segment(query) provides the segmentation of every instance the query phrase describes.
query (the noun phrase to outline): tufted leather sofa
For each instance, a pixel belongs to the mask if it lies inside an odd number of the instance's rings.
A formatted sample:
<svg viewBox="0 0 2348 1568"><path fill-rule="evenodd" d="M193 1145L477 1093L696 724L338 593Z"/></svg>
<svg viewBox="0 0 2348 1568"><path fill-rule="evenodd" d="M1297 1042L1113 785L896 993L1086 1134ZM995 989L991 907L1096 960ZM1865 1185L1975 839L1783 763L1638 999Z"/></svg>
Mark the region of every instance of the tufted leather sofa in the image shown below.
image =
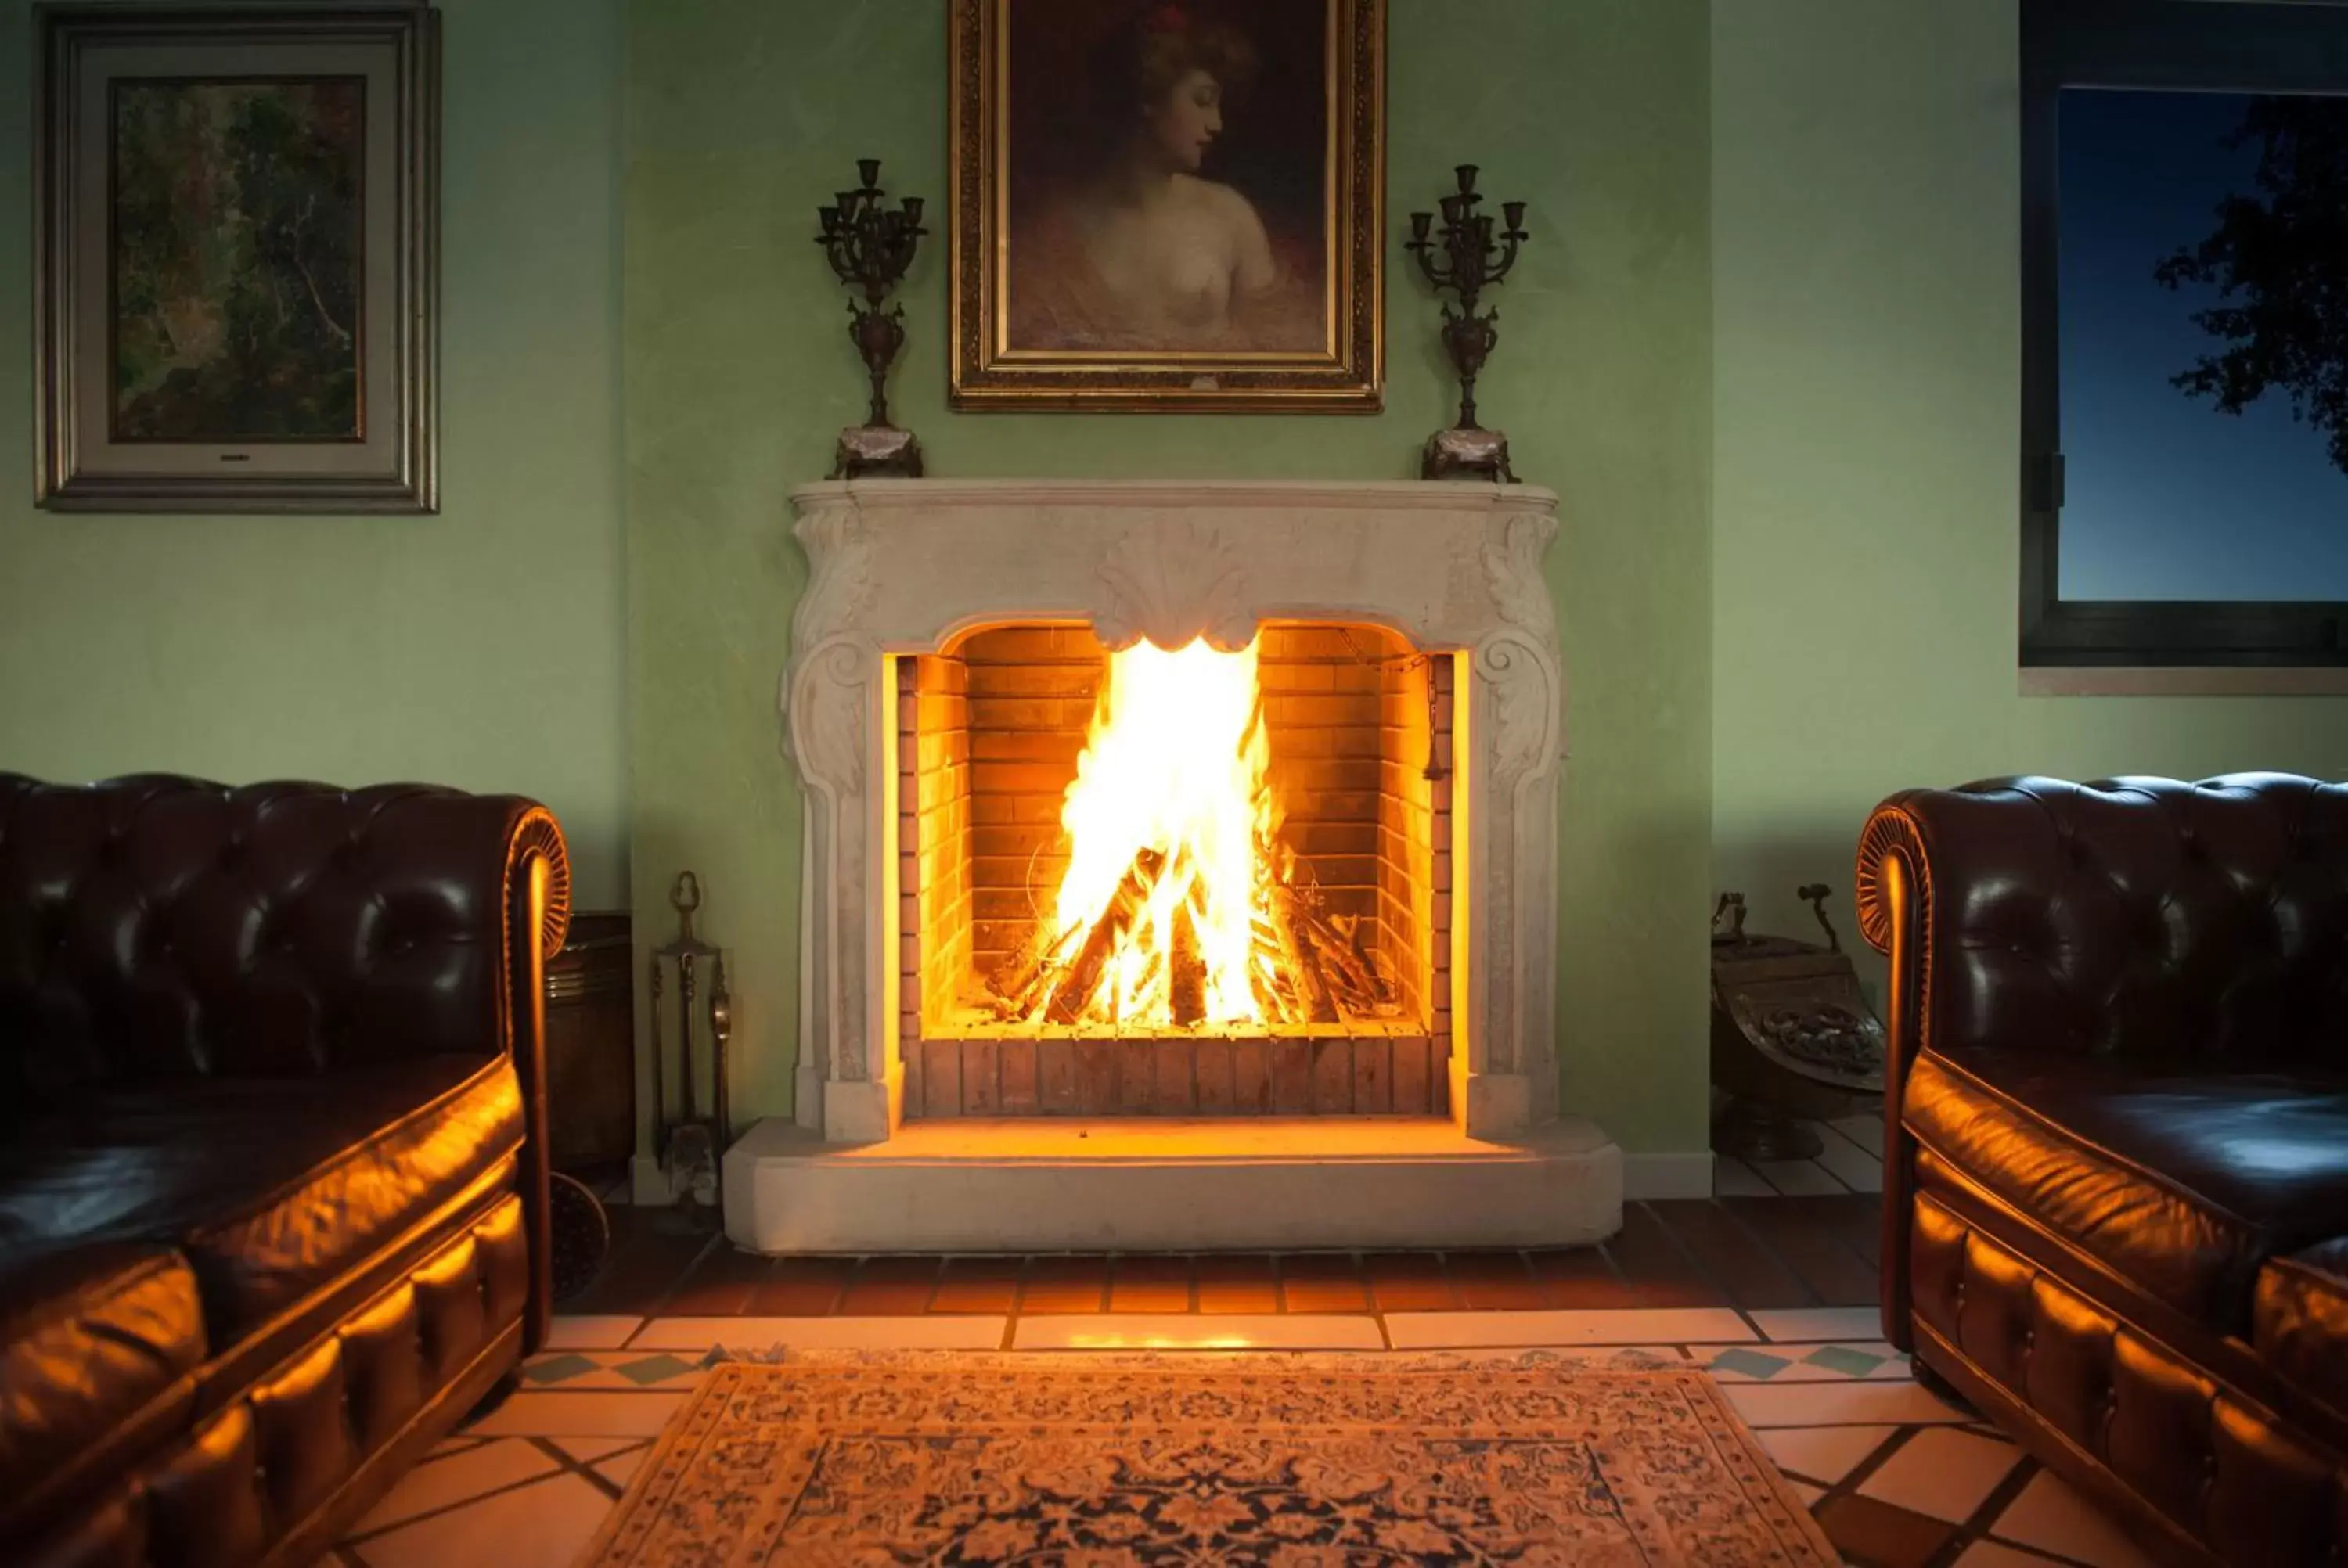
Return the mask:
<svg viewBox="0 0 2348 1568"><path fill-rule="evenodd" d="M541 971L567 922L569 871L559 825L536 804L404 784L347 792L305 783L233 787L159 775L66 788L0 773L0 1560L15 1568L302 1563L322 1551L541 1340L549 1311Z"/></svg>
<svg viewBox="0 0 2348 1568"><path fill-rule="evenodd" d="M2138 777L2083 785L2029 777L1894 795L1868 822L1857 865L1863 930L1890 958L1883 1272L1884 1330L2054 1470L2101 1501L2155 1555L2175 1563L2313 1564L2348 1561L2348 789L2300 777L2252 774L2189 784Z"/></svg>

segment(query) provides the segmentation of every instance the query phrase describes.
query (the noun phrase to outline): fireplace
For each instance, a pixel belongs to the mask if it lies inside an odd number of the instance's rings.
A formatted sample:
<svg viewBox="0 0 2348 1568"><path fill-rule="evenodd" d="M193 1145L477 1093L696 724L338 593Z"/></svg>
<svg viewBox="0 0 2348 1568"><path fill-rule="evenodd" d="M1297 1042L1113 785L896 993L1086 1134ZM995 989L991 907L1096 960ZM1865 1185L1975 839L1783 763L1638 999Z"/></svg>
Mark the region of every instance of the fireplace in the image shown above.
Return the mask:
<svg viewBox="0 0 2348 1568"><path fill-rule="evenodd" d="M806 787L796 1119L755 1127L725 1159L729 1231L747 1246L835 1251L1568 1243L1609 1235L1620 1219L1621 1153L1594 1125L1558 1108L1554 1042L1555 817L1563 730L1561 671L1542 559L1555 528L1553 495L1526 486L864 481L811 487L794 495L812 576L795 614L784 695L788 749Z"/></svg>
<svg viewBox="0 0 2348 1568"><path fill-rule="evenodd" d="M1087 625L1026 623L973 631L940 651L898 660L901 1050L906 1116L1447 1114L1450 1017L1452 697L1456 655L1422 653L1387 629L1332 623L1266 624L1243 649L1106 647Z"/></svg>

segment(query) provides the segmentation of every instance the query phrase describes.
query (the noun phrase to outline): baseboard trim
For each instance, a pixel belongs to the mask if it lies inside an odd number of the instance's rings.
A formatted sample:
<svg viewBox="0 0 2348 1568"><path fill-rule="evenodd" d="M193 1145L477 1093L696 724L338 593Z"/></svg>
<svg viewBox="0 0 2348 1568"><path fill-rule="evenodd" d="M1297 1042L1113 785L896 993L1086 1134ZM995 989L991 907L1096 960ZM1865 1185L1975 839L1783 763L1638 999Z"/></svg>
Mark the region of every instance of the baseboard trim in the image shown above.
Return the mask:
<svg viewBox="0 0 2348 1568"><path fill-rule="evenodd" d="M1623 1198L1627 1201L1684 1199L1708 1199L1714 1195L1714 1153L1707 1152L1627 1153L1622 1155Z"/></svg>

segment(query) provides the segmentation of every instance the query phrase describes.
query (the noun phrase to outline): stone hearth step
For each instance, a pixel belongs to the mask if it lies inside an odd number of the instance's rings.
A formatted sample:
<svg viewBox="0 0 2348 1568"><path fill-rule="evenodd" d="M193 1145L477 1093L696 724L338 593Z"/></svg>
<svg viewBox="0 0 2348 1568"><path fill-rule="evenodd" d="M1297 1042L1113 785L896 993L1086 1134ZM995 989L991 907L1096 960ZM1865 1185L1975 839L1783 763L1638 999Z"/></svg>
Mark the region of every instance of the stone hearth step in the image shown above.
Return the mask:
<svg viewBox="0 0 2348 1568"><path fill-rule="evenodd" d="M1305 1117L1302 1118L1024 1118L912 1121L880 1143L835 1144L779 1118L762 1122L728 1150L724 1162L729 1235L741 1246L771 1253L1003 1252L1553 1246L1597 1242L1620 1228L1622 1181L1621 1150L1589 1121L1568 1117L1503 1142L1470 1137L1447 1118Z"/></svg>

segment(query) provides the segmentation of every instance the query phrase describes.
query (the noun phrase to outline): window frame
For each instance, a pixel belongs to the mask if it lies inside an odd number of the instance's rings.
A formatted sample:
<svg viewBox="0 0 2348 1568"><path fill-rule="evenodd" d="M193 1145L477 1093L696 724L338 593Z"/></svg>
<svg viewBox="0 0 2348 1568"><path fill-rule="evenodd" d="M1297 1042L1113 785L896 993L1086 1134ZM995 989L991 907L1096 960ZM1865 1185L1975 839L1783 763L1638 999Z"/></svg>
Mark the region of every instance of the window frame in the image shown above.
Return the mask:
<svg viewBox="0 0 2348 1568"><path fill-rule="evenodd" d="M2058 99L2067 87L2250 92L2348 92L2348 0L2021 0L2022 312L2020 659L2023 668L2348 667L2348 600L2067 600L2057 596L2063 473L2060 417Z"/></svg>

